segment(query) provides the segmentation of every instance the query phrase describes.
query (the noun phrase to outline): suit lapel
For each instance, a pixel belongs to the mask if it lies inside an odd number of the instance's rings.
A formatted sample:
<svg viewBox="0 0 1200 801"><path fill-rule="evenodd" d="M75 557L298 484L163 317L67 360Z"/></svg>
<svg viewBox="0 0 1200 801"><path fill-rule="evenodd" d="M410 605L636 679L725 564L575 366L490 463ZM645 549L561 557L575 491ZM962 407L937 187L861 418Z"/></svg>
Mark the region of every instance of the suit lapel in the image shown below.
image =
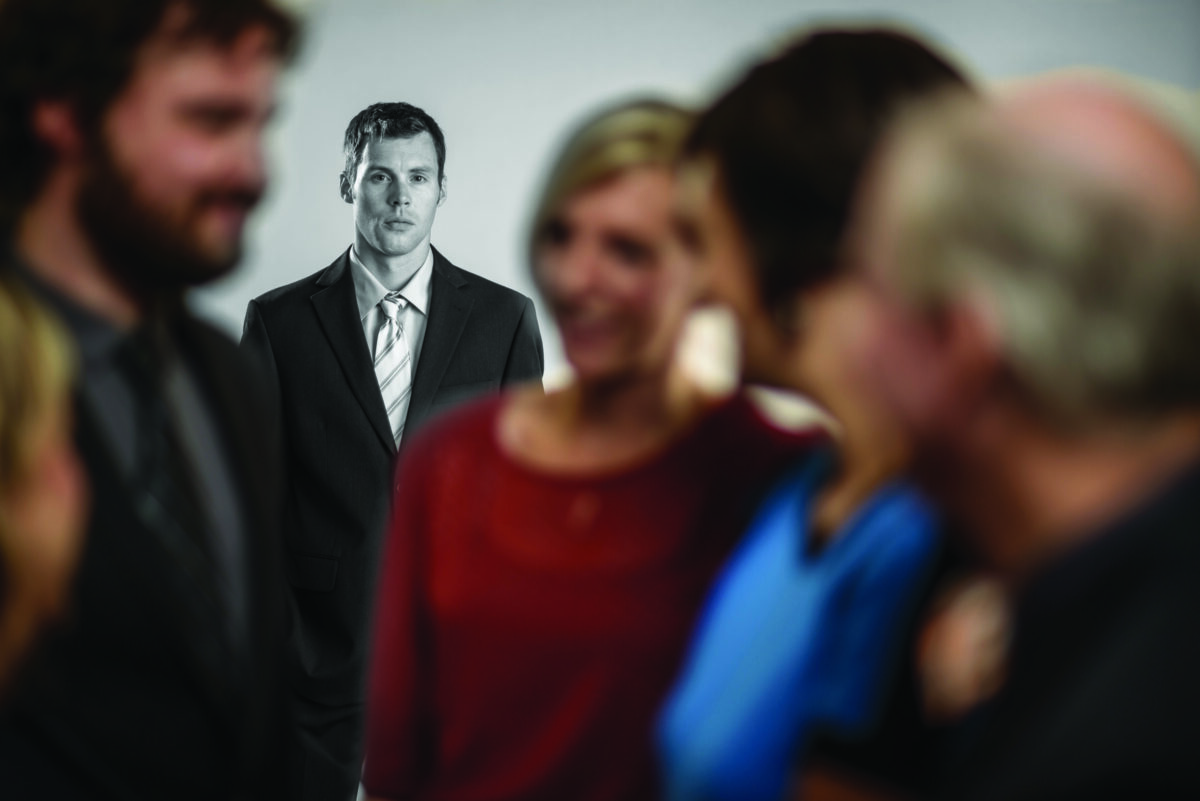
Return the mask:
<svg viewBox="0 0 1200 801"><path fill-rule="evenodd" d="M257 491L263 477L246 467L255 462L255 454L249 452L252 443L262 441L263 433L249 430L246 414L240 412L245 401L244 389L237 386L229 377L229 365L217 354L204 344L201 331L189 320L184 319L178 327L182 347L195 368L194 372L211 399L209 407L225 438L222 444L228 452L229 468L235 475L249 540L253 541L252 533L262 527L266 513L260 502L264 494Z"/></svg>
<svg viewBox="0 0 1200 801"><path fill-rule="evenodd" d="M326 337L341 366L348 385L383 444L392 454L396 450L390 426L359 317L347 251L338 261L334 262L318 280L318 291L312 295L311 300Z"/></svg>
<svg viewBox="0 0 1200 801"><path fill-rule="evenodd" d="M235 698L246 699L245 693L256 693L278 681L277 671L271 670L276 663L284 614L281 544L278 539L280 517L276 503L281 497L278 457L282 455L280 430L263 431L251 410L247 409L246 385L231 373L227 348L213 342L214 333L185 316L179 328L180 340L209 398L208 406L221 433L227 456L227 466L236 482L243 515L242 552L246 567L248 627L240 664L244 691ZM246 709L236 709L234 718L241 748L247 748L251 735ZM265 684L261 676L265 673L268 677Z"/></svg>
<svg viewBox="0 0 1200 801"><path fill-rule="evenodd" d="M276 528L276 511L268 507L267 500L275 497L277 488L272 475L267 475L257 466L270 462L255 450L267 441L273 450L280 447L279 433L252 430L251 416L245 411L246 391L230 373L227 358L205 343L207 333L186 317L179 326L181 344L194 367L194 372L207 395L209 409L223 437L222 450L226 453L227 468L235 482L237 499L241 505L244 539L241 557L246 560L248 583L251 577L262 576L262 560L275 557L262 551L268 546L266 536ZM248 587L248 597L254 611L259 603L253 587ZM251 652L255 645L253 641L247 644ZM258 623L252 617L251 625Z"/></svg>
<svg viewBox="0 0 1200 801"><path fill-rule="evenodd" d="M233 727L237 689L233 684L229 667L231 654L221 632L213 629L213 618L205 613L190 579L181 575L182 568L140 511L142 490L128 482L100 432L100 427L87 401L82 399L77 405L77 445L91 482L94 501L89 537L96 541L90 545L116 558L115 565L127 567L120 576L107 569L99 580L104 582L116 580L138 582L148 587L147 596L156 602L145 608L145 614L158 619L156 629L166 633L175 647L180 650L183 662L214 702L212 708L227 725ZM128 574L128 566L136 566L139 575Z"/></svg>
<svg viewBox="0 0 1200 801"><path fill-rule="evenodd" d="M461 290L467 283L459 271L435 250L430 309L413 385L412 396L406 419L406 429L412 424L419 424L425 417L456 348L470 313L473 302L468 294Z"/></svg>

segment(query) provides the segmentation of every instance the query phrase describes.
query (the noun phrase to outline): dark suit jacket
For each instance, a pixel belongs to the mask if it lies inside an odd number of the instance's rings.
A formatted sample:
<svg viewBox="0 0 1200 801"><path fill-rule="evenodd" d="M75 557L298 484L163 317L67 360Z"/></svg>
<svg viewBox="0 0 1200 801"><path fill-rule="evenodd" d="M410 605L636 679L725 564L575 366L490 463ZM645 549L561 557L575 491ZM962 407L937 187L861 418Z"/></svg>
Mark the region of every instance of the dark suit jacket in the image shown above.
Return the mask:
<svg viewBox="0 0 1200 801"><path fill-rule="evenodd" d="M273 386L288 461L284 553L298 616L294 645L299 667L293 677L300 723L305 730L296 777L306 798L343 800L357 783L369 625L380 549L393 490L396 450L359 316L347 251L322 271L249 302L242 345L260 355ZM532 302L519 293L455 267L435 250L429 313L405 427L406 441L433 415L468 398L498 390L509 383L540 379L543 367L542 345Z"/></svg>
<svg viewBox="0 0 1200 801"><path fill-rule="evenodd" d="M77 415L77 445L91 482L92 508L85 548L76 578L71 617L43 646L0 720L0 798L145 800L283 798L287 736L291 727L289 698L281 678L285 665L286 594L277 543L280 495L277 441L271 440L263 397L248 391L258 380L232 342L201 322L187 317L180 322L179 344L200 382L220 431L243 503L244 550L250 578L249 647L243 672L232 672L225 652L213 647L216 618L199 616L187 593L188 579L135 508L132 492L92 412L80 402Z"/></svg>
<svg viewBox="0 0 1200 801"><path fill-rule="evenodd" d="M948 779L941 796L947 799L1059 801L1066 799L1200 799L1196 728L1200 713L1200 638L1195 630L1200 608L1200 461L1196 461L1141 504L1038 571L1019 590L1004 686L954 733Z"/></svg>

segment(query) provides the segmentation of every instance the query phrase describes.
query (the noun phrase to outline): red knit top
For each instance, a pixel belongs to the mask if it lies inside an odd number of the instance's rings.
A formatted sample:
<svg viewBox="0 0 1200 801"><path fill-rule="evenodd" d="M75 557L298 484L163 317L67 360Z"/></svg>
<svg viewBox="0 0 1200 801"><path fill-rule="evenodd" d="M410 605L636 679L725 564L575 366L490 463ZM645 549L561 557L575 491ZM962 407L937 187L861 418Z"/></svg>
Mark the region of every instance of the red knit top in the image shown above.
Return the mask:
<svg viewBox="0 0 1200 801"><path fill-rule="evenodd" d="M658 795L651 734L655 715L677 671L706 590L775 476L821 436L787 434L768 423L740 396L710 413L669 447L634 467L602 475L563 476L514 462L497 444L497 420L504 398L487 399L453 412L415 437L401 462L394 514L380 579L368 707L365 783L368 794L391 799L653 799Z"/></svg>

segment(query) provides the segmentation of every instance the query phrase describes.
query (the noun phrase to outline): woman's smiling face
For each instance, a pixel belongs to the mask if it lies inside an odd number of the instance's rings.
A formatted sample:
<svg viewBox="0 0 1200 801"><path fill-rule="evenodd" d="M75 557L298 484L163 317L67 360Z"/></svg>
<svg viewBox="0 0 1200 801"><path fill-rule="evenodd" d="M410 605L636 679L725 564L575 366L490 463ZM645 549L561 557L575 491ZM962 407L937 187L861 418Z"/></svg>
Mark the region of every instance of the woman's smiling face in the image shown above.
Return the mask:
<svg viewBox="0 0 1200 801"><path fill-rule="evenodd" d="M670 363L677 335L696 294L691 270L678 244L672 220L674 181L671 171L661 166L632 168L571 195L544 225L536 249L536 279L559 327L565 356L581 382L605 381L665 370Z"/></svg>

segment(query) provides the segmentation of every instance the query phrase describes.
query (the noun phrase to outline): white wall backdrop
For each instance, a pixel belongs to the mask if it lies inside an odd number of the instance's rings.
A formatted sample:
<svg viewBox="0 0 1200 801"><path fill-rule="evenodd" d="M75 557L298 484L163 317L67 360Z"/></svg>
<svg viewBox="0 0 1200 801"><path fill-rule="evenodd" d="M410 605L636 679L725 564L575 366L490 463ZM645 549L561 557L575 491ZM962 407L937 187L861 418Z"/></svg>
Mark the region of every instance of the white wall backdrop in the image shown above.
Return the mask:
<svg viewBox="0 0 1200 801"><path fill-rule="evenodd" d="M268 289L303 277L329 264L353 239L352 211L336 193L344 128L353 115L372 102L403 100L425 108L446 132L449 196L434 225L433 242L452 262L533 295L522 246L527 213L553 150L572 123L598 106L632 94L659 94L698 104L792 30L812 22L881 20L905 23L931 38L982 78L1004 78L1078 64L1107 66L1200 89L1200 0L900 0L892 2L773 0L334 0L293 2L310 7L304 47L283 87L280 113L270 139L272 190L248 228L246 259L233 277L193 293L194 306L238 337L247 300ZM549 372L562 364L557 334L539 306Z"/></svg>

